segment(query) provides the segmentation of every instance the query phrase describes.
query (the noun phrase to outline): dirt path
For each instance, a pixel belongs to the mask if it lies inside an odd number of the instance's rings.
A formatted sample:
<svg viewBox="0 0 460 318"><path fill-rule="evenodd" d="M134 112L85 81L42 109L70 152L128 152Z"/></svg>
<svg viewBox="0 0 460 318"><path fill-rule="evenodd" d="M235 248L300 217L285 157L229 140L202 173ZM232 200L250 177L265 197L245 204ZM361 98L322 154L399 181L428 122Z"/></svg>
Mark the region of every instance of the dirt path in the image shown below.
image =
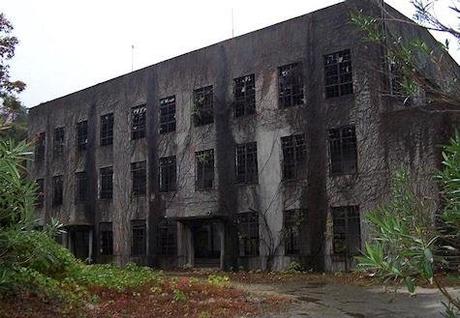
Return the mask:
<svg viewBox="0 0 460 318"><path fill-rule="evenodd" d="M412 297L402 289L396 296L393 292L387 292L381 287L363 287L348 285L328 283L287 282L280 284L260 284L232 283L235 287L244 289L256 295L268 294L286 296L293 300L287 311L279 314L273 314L267 313L260 316L273 318L296 317L328 318L343 317L361 318L368 317L403 318L407 317L422 318L442 317L443 306L441 305L442 297L435 289L418 288L416 296ZM460 289L451 289L460 296Z"/></svg>

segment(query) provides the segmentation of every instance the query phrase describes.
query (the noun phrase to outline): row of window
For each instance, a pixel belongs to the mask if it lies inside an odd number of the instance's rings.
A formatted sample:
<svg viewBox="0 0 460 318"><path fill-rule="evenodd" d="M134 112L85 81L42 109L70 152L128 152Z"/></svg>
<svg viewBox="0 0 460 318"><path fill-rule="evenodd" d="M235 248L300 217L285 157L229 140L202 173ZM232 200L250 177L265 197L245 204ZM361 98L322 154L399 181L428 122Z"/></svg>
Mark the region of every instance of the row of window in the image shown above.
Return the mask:
<svg viewBox="0 0 460 318"><path fill-rule="evenodd" d="M338 255L352 256L359 254L361 243L361 237L359 208L355 206L332 207L333 233L333 254ZM239 256L243 257L248 256L258 256L260 243L259 238L259 215L255 212L247 212L237 214L237 222L239 249ZM283 229L281 233L286 255L296 255L300 253L300 235L306 216L304 210L295 209L283 211ZM177 254L177 229L175 221L163 220L159 224L157 235L157 254L165 256L173 256ZM142 256L146 254L146 224L145 220L133 220L131 223L131 256ZM99 224L99 251L101 255L113 255L113 240L112 223L108 222L103 222Z"/></svg>
<svg viewBox="0 0 460 318"><path fill-rule="evenodd" d="M326 97L336 97L353 93L351 57L350 49L330 54L324 56L325 88ZM278 95L279 107L284 108L304 104L304 76L301 62L278 67ZM255 75L251 74L234 79L234 117L240 117L256 113L255 100ZM192 120L195 126L200 126L214 123L214 100L213 85L193 90L193 101ZM160 134L165 134L176 130L176 100L175 95L160 99L159 128ZM131 108L131 140L145 138L146 126L146 105L140 105ZM113 112L100 116L100 146L113 145L114 117ZM82 121L76 124L76 139L77 149L81 151L86 149L88 141L88 121ZM59 127L54 130L53 155L58 158L64 154L65 131L64 127ZM45 145L45 136L43 132L38 138L36 149L36 161L40 162L44 157Z"/></svg>
<svg viewBox="0 0 460 318"><path fill-rule="evenodd" d="M357 170L357 156L356 137L354 125L329 130L330 171L332 175L343 174L354 174ZM295 180L305 178L306 166L306 144L304 134L281 137L282 155L282 180ZM258 184L257 142L251 142L237 145L235 151L235 179L238 184ZM203 190L212 189L214 185L215 165L214 160L214 149L195 152L196 170L195 186L197 190ZM177 191L177 169L176 156L160 157L159 164L159 192ZM132 196L146 195L146 161L131 163ZM113 167L101 167L99 172L100 180L99 199L111 199L113 191ZM75 198L76 202L83 202L88 200L89 179L86 172L77 172L76 177ZM54 206L62 205L63 199L63 175L53 176L53 198L52 202ZM43 191L44 184L43 179L38 179L37 183L39 187L39 206L43 204Z"/></svg>

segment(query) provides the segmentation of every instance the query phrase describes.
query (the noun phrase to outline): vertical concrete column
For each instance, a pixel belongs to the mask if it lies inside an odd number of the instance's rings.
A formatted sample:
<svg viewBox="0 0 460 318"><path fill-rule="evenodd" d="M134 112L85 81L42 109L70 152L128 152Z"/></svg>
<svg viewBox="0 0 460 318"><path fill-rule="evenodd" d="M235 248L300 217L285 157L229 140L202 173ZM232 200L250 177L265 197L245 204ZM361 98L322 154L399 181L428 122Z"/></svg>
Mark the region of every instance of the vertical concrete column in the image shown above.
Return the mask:
<svg viewBox="0 0 460 318"><path fill-rule="evenodd" d="M88 234L89 236L89 241L88 239L89 244L88 249L88 262L91 263L93 262L92 257L93 248L92 250L93 244L93 231L94 230L90 229Z"/></svg>
<svg viewBox="0 0 460 318"><path fill-rule="evenodd" d="M219 222L218 225L218 231L220 242L220 269L224 271L224 267L225 263L224 264L225 257L224 259L225 253L225 228L222 222Z"/></svg>

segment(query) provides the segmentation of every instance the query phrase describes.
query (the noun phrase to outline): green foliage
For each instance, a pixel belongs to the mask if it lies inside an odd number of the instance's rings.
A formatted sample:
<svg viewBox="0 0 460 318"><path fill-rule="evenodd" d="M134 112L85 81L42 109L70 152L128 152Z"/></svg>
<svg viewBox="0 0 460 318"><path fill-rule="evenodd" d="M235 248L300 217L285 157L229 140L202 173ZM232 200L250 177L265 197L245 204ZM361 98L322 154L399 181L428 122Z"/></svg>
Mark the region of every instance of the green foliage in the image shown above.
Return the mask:
<svg viewBox="0 0 460 318"><path fill-rule="evenodd" d="M219 287L226 287L228 286L230 282L230 278L227 276L226 275L210 274L208 277L208 283L214 286Z"/></svg>
<svg viewBox="0 0 460 318"><path fill-rule="evenodd" d="M402 170L395 175L391 196L389 202L373 212L368 213L367 218L372 228L374 240L367 244L362 256L358 258L360 269L370 272L385 281L392 280L404 283L411 293L415 292L417 279L421 278L431 284L435 284L447 301L445 305L445 317L454 317L460 313L460 299L453 296L436 279L435 270L444 260L437 256L442 249L456 250L453 246L440 246L434 243L447 243L458 242L460 226L460 135L457 131L455 135L443 149L443 170L436 175L445 199L445 208L442 214L442 219L448 224L448 231L443 227L434 227L431 218L434 210L414 193L409 184L408 174Z"/></svg>
<svg viewBox="0 0 460 318"><path fill-rule="evenodd" d="M79 266L73 268L73 270L64 280L69 282L73 282L83 286L100 287L119 290L120 291L130 288L138 287L148 283L152 283L159 284L164 278L163 272L154 271L150 268L146 267L141 267L134 264L129 264L123 268L121 267L110 264L105 264L89 265L79 264Z"/></svg>
<svg viewBox="0 0 460 318"><path fill-rule="evenodd" d="M287 271L289 273L299 273L304 271L304 267L299 262L295 261L291 261L288 266Z"/></svg>
<svg viewBox="0 0 460 318"><path fill-rule="evenodd" d="M390 201L374 211L367 213L367 219L372 227L374 240L366 244L363 256L358 258L360 268L372 272L385 281L392 280L405 283L411 293L415 292L415 278L420 276L432 284L434 268L434 259L432 251L437 237L432 226L431 215L431 207L422 200L418 198L410 186L408 174L404 171L399 171L394 175L391 197Z"/></svg>
<svg viewBox="0 0 460 318"><path fill-rule="evenodd" d="M174 289L173 292L173 297L174 301L179 302L185 302L187 299L187 297L185 293L179 289Z"/></svg>

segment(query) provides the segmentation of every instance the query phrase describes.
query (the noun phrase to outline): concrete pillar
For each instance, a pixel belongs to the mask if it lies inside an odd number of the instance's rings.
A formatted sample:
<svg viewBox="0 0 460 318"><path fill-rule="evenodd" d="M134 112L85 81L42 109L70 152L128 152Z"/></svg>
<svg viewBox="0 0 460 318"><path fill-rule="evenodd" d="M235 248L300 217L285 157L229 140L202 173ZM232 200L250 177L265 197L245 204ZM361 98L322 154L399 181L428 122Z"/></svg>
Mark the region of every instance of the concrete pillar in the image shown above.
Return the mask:
<svg viewBox="0 0 460 318"><path fill-rule="evenodd" d="M88 243L89 241L88 252L88 263L93 263L92 257L93 247L93 230L91 229L90 228L88 232L89 238Z"/></svg>
<svg viewBox="0 0 460 318"><path fill-rule="evenodd" d="M219 236L220 242L220 269L223 270L224 270L225 262L225 228L222 222L219 222L218 225Z"/></svg>

